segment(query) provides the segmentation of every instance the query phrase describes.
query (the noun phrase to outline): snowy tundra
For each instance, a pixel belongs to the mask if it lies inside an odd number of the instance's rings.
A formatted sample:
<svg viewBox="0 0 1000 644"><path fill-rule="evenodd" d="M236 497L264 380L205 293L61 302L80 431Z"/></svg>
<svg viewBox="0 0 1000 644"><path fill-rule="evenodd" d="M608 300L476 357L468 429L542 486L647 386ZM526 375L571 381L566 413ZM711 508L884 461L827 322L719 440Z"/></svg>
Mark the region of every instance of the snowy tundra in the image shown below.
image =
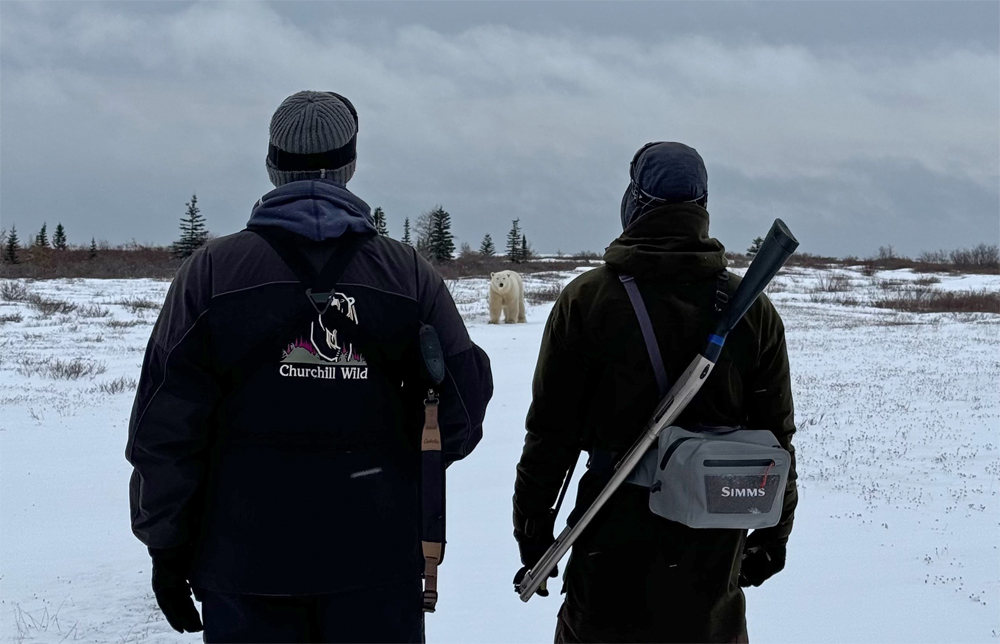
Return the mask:
<svg viewBox="0 0 1000 644"><path fill-rule="evenodd" d="M853 269L788 269L783 271L768 292L785 319L795 392L800 502L785 571L747 595L749 631L753 642L979 642L1000 640L1000 511L1000 314L911 314L866 307L867 296L886 285L921 278L905 270L865 276ZM127 489L130 470L123 457L128 416L145 345L168 283L150 280L55 280L4 284L14 301L0 301L0 492L0 642L195 642L198 636L174 634L156 609L149 585L150 567L144 547L130 534ZM475 341L491 355L496 387L480 448L449 471L449 548L441 573L439 611L427 619L427 635L430 642L551 642L559 595L520 603L510 582L519 565L510 519L510 500L540 336L555 290L573 273L526 276L527 325L488 325L487 279L460 280L449 284ZM1000 290L1000 276L940 276L935 288ZM21 287L47 300L68 300L74 306L29 306L16 291ZM836 275L841 292L826 292L821 286ZM861 305L845 305L844 295L857 298Z"/></svg>

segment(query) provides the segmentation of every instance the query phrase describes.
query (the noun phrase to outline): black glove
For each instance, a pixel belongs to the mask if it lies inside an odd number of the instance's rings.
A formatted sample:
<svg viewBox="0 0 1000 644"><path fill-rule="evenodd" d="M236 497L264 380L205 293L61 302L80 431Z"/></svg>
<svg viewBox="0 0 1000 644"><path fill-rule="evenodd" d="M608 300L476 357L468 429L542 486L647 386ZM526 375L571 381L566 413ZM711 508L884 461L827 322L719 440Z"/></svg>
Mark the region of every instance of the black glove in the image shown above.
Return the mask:
<svg viewBox="0 0 1000 644"><path fill-rule="evenodd" d="M765 581L784 568L786 557L786 547L784 542L768 541L766 531L755 531L747 537L743 552L740 572L738 580L740 587L759 586Z"/></svg>
<svg viewBox="0 0 1000 644"><path fill-rule="evenodd" d="M180 633L188 632L195 633L203 630L202 622L191 595L191 588L187 578L192 556L190 547L182 546L175 548L162 549L148 548L152 561L152 586L156 601L170 626Z"/></svg>
<svg viewBox="0 0 1000 644"><path fill-rule="evenodd" d="M528 571L535 565L554 542L554 528L555 514L550 511L545 515L538 518L529 518L520 520L515 516L515 525L514 536L518 543L522 565L513 579L516 593L518 586ZM543 597L548 597L547 580L537 589L536 594ZM558 567L554 567L549 576L553 578L558 576Z"/></svg>

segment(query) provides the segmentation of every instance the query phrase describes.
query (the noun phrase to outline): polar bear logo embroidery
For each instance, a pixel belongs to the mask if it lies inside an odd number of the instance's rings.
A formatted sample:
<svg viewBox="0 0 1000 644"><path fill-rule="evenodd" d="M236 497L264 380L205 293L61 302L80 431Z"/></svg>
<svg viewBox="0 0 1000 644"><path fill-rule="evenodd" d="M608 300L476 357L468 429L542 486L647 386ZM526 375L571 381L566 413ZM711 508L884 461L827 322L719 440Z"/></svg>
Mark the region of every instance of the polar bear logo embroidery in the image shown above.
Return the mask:
<svg viewBox="0 0 1000 644"><path fill-rule="evenodd" d="M308 339L299 338L288 346L283 353L281 362L285 363L366 365L364 358L354 347L352 343L339 341L337 329L326 325L322 314L318 314L316 319L310 323ZM335 309L357 324L359 320L354 298L339 292L334 292L331 297L329 307Z"/></svg>

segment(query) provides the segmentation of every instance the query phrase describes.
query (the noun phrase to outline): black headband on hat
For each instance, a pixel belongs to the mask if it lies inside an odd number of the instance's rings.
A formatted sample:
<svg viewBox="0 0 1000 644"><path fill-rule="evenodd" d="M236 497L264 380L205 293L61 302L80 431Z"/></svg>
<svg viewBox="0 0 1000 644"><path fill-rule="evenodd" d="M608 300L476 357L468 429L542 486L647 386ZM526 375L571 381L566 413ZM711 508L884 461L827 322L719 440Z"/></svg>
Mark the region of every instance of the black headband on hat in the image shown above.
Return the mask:
<svg viewBox="0 0 1000 644"><path fill-rule="evenodd" d="M343 167L356 160L356 147L358 124L358 114L352 103L344 96L331 92L326 92L341 101L348 109L355 123L355 133L347 143L340 147L329 151L317 153L292 153L282 150L274 145L269 143L268 159L277 170L296 172L331 170Z"/></svg>

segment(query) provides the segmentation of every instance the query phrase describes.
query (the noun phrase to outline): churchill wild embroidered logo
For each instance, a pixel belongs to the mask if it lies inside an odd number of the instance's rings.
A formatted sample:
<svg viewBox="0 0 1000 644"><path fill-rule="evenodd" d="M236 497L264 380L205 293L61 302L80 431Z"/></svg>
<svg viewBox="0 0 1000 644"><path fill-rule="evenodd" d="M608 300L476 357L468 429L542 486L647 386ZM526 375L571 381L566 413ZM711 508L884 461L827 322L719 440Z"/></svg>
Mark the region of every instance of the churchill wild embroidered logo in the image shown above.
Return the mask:
<svg viewBox="0 0 1000 644"><path fill-rule="evenodd" d="M321 312L311 321L307 338L298 337L283 350L278 373L284 377L300 377L329 380L366 380L368 376L368 367L364 358L352 343L339 340L337 329L328 327ZM329 308L334 308L356 324L359 324L354 298L335 291L330 299Z"/></svg>

